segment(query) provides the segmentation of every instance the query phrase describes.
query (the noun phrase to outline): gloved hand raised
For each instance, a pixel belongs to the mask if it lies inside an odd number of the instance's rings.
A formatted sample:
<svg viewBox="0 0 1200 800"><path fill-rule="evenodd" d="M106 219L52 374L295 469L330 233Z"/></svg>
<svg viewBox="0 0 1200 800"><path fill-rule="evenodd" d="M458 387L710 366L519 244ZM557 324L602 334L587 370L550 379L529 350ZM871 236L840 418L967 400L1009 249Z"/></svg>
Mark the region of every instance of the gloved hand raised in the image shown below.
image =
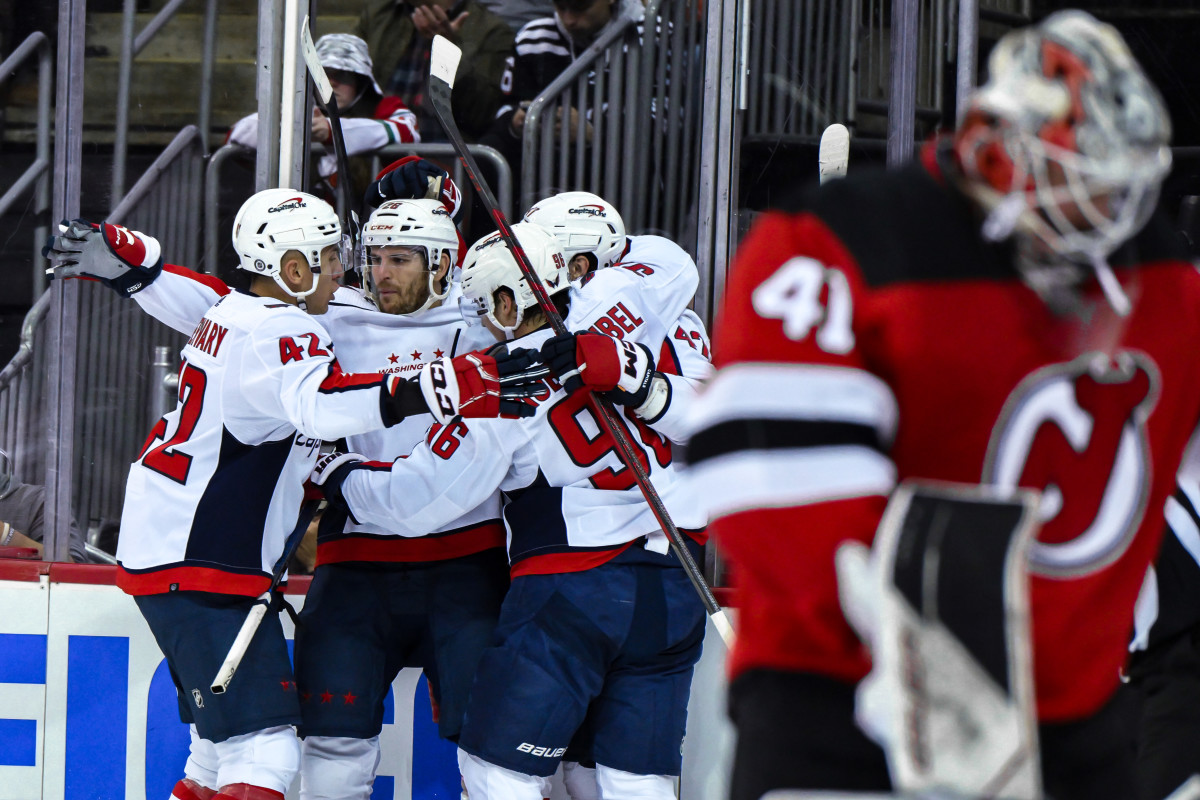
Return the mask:
<svg viewBox="0 0 1200 800"><path fill-rule="evenodd" d="M59 233L49 237L41 252L52 264L46 272L55 278L81 278L99 280L122 296L130 296L152 283L162 270L163 262L159 242L154 238L118 225L106 223L94 224L81 219L60 222Z"/></svg>
<svg viewBox="0 0 1200 800"><path fill-rule="evenodd" d="M380 172L376 179L368 188L365 199L368 206L376 207L389 200L422 199L433 199L440 200L457 223L461 198L458 188L446 171L433 162L414 156L408 156L391 164Z"/></svg>
<svg viewBox="0 0 1200 800"><path fill-rule="evenodd" d="M541 349L541 357L554 376L562 383L565 390L570 393L582 388L603 393L612 402L637 408L646 401L655 375L653 355L644 345L624 341L602 334L579 332L558 335L544 342Z"/></svg>

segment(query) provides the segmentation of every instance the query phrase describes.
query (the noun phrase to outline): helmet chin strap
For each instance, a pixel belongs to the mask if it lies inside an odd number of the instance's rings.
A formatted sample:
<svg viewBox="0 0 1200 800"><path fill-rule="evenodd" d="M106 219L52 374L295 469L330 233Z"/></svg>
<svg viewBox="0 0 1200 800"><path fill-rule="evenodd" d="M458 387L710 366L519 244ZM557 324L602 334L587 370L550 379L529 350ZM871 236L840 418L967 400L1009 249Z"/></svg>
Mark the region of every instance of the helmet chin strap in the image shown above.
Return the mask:
<svg viewBox="0 0 1200 800"><path fill-rule="evenodd" d="M429 292L425 301L419 308L409 313L416 314L426 311L436 302L440 302L446 299L449 294L450 288L450 283L448 279L446 282L446 287L445 291L438 293L436 286L437 282L436 277L436 271L428 271L428 286Z"/></svg>
<svg viewBox="0 0 1200 800"><path fill-rule="evenodd" d="M319 273L315 272L311 273L314 275L312 286L309 290L302 292L296 292L286 285L278 272L272 276L277 285L287 294L297 300L297 306L303 311L307 311L306 298L310 296L316 290L319 277Z"/></svg>
<svg viewBox="0 0 1200 800"><path fill-rule="evenodd" d="M1090 257L1091 265L1095 272L1099 284L1109 304L1120 317L1127 317L1131 312L1132 308L1131 303L1112 270L1106 259L1094 253Z"/></svg>

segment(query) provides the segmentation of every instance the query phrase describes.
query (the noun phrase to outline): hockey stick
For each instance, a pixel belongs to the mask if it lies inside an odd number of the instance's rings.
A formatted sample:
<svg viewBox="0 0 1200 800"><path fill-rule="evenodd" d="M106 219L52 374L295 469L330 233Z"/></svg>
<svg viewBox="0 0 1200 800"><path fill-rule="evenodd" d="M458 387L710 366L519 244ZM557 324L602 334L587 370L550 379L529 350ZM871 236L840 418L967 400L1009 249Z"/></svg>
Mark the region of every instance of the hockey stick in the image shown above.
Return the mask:
<svg viewBox="0 0 1200 800"><path fill-rule="evenodd" d="M442 36L435 36L432 46L429 95L435 112L456 150L475 189L489 211L554 332L559 335L568 332L544 286L518 242L491 189L481 175L478 166L463 139L452 114L451 93L462 50ZM686 546L682 537L636 456L632 446L611 404L591 392L590 405L602 427L614 441L621 461L629 469L686 573L693 584L714 624L727 646L732 644L733 632L729 619L717 601Z"/></svg>
<svg viewBox="0 0 1200 800"><path fill-rule="evenodd" d="M847 171L849 154L849 132L845 125L834 123L827 127L821 136L818 157L819 183L824 184L831 179L844 177Z"/></svg>
<svg viewBox="0 0 1200 800"><path fill-rule="evenodd" d="M301 52L316 92L316 101L329 119L338 171L338 188L344 207L343 232L350 236L356 254L360 227L358 215L353 206L355 201L351 184L347 154L337 101L327 75L322 65L310 32L309 17L305 16L301 29ZM355 265L346 265L347 269Z"/></svg>
<svg viewBox="0 0 1200 800"><path fill-rule="evenodd" d="M267 590L256 599L210 687L212 693L217 696L225 693L254 636L271 605L274 594L287 570L287 565L298 549L309 526L321 502L320 500L313 500L303 504L296 525L286 543L283 555L274 567L271 583Z"/></svg>

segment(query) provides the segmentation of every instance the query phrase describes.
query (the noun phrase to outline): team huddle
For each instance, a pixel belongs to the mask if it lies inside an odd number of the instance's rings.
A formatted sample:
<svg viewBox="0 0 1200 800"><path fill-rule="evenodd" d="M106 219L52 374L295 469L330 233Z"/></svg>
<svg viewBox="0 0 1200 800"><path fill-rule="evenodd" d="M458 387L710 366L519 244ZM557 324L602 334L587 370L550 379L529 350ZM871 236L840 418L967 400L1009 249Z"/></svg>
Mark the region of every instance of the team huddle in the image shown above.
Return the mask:
<svg viewBox="0 0 1200 800"><path fill-rule="evenodd" d="M881 614L856 588L875 583L869 546L889 523L888 497L968 486L996 501L1028 496L1038 532L1016 569L1024 597L984 619L974 586L942 598L930 557L950 523L910 512L898 525L925 538L911 595L959 633L955 653L973 637L994 650L993 684L1011 687L1029 670L1026 750L1008 764L954 766L955 789L981 796L1162 800L1197 768L1177 703L1200 696L1199 612L1183 608L1200 555L1200 388L1191 348L1200 337L1200 278L1153 210L1171 162L1167 110L1116 31L1081 12L1061 12L1001 39L954 132L934 139L902 170L861 172L801 191L755 223L729 274L714 351L692 304L700 279L692 258L663 237L628 235L617 208L592 193L547 196L511 228L532 276L499 232L466 246L455 225L460 193L441 168L411 157L392 165L369 190L376 203L356 254L327 203L294 189L260 191L243 205L232 230L245 287L163 262L157 240L112 224L66 223L49 248L56 276L99 279L190 339L182 351L178 406L155 424L129 474L118 552L118 585L133 596L167 659L193 742L175 800L278 800L299 773L302 798L369 798L379 760L385 697L400 668L425 670L441 736L455 743L466 797L526 800L548 797L558 767L571 798L674 798L693 670L705 632L705 607L592 403L593 392L615 405L633 452L696 559L712 526L740 594L728 706L738 732L730 796L744 800L787 788L877 792L923 788L899 765L897 743L918 726L869 702ZM265 616L224 693L211 686L250 610L267 595L316 502L321 501L317 568L297 625L293 668L277 613ZM1029 630L1022 658L1008 660L1001 641L1015 606ZM1135 682L1153 702L1132 712L1118 683L1132 649Z"/></svg>

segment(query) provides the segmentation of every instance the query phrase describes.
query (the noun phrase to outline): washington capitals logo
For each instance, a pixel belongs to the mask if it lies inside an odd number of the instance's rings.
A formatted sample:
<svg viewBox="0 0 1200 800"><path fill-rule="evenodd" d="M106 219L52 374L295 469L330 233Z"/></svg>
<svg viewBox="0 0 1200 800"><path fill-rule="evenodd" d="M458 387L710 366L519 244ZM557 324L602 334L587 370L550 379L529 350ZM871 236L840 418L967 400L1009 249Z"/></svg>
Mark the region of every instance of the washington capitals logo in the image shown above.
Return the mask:
<svg viewBox="0 0 1200 800"><path fill-rule="evenodd" d="M306 207L306 203L302 197L295 197L282 202L278 205L267 210L268 213L274 213L293 210Z"/></svg>
<svg viewBox="0 0 1200 800"><path fill-rule="evenodd" d="M588 204L569 209L567 214L580 215L584 215L594 217L606 217L606 212L603 206L592 204Z"/></svg>

